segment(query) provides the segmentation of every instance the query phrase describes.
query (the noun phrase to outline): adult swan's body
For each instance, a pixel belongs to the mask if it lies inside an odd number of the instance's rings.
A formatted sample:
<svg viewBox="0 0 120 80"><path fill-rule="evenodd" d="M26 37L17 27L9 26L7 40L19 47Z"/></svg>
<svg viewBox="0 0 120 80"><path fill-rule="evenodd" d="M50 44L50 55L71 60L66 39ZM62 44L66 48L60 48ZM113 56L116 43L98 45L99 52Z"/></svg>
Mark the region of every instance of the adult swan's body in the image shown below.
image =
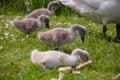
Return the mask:
<svg viewBox="0 0 120 80"><path fill-rule="evenodd" d="M87 17L99 23L102 23L103 25L103 32L105 35L106 29L107 31L106 25L110 23L115 23L116 25L117 35L117 39L119 43L120 41L120 0L60 0L61 3L75 10L80 14L81 14L81 16Z"/></svg>

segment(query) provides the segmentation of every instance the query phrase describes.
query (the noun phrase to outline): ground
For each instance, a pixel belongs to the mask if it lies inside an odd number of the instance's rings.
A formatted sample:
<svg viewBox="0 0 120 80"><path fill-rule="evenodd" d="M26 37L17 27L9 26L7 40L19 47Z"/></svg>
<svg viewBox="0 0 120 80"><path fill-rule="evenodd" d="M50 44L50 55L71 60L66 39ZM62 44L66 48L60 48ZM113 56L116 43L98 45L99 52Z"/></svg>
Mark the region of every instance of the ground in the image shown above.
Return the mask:
<svg viewBox="0 0 120 80"><path fill-rule="evenodd" d="M120 57L119 59L120 53L120 44L115 42L116 37L115 39L116 33L115 26L114 24L108 25L108 30L106 36L103 35L102 30L102 25L95 23L92 21L88 19L83 18L76 16L64 17L66 16L54 16L50 18L50 29L44 28L41 30L36 31L32 33L30 37L29 37L25 34L21 32L20 32L10 24L10 21L16 19L22 19L24 15L17 15L17 14L13 16L9 15L0 15L0 80L49 80L52 78L57 78L58 76L58 69L49 70L45 70L39 66L32 63L30 58L31 52L32 50L37 49L42 51L46 51L51 50L54 48L50 46L39 41L37 37L38 32L45 31L52 29L56 27L64 27L68 28L73 24L79 24L85 26L87 30L87 33L85 37L85 41L83 44L79 36L76 41L70 44L67 44L61 47L60 50L65 52L69 54L76 48L80 48L85 50L89 52L90 58L93 62L91 65L87 66L84 68L80 69L81 75L77 76L74 76L71 72L65 73L63 80L111 80L111 78L119 73L120 73Z"/></svg>

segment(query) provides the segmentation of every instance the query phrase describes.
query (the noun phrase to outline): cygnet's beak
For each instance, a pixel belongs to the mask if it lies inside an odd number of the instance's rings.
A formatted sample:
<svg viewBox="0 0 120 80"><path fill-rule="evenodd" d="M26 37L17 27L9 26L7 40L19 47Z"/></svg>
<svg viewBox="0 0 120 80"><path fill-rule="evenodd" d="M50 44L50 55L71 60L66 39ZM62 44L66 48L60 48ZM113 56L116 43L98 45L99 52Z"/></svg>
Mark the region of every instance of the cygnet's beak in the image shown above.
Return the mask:
<svg viewBox="0 0 120 80"><path fill-rule="evenodd" d="M49 28L49 23L46 23L46 27Z"/></svg>
<svg viewBox="0 0 120 80"><path fill-rule="evenodd" d="M45 19L45 24L48 29L49 27L49 19Z"/></svg>
<svg viewBox="0 0 120 80"><path fill-rule="evenodd" d="M84 37L81 37L82 43L84 43Z"/></svg>
<svg viewBox="0 0 120 80"><path fill-rule="evenodd" d="M84 58L84 62L85 62L89 61L89 57L88 56L85 60Z"/></svg>
<svg viewBox="0 0 120 80"><path fill-rule="evenodd" d="M80 56L81 60L83 60L85 62L89 61L89 55L82 55Z"/></svg>

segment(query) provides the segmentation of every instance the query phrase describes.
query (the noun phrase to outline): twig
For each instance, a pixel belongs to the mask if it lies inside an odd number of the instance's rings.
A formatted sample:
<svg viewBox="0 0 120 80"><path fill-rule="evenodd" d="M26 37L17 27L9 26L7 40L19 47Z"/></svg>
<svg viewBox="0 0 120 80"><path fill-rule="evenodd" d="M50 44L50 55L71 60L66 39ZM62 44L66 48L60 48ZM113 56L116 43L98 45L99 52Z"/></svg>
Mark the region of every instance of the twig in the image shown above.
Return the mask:
<svg viewBox="0 0 120 80"><path fill-rule="evenodd" d="M57 80L59 79L53 78L49 79L52 80Z"/></svg>
<svg viewBox="0 0 120 80"><path fill-rule="evenodd" d="M112 76L112 80L117 80L120 76L120 72L119 74L113 77Z"/></svg>
<svg viewBox="0 0 120 80"><path fill-rule="evenodd" d="M57 70L60 72L64 72L72 70L72 68L70 67L62 67Z"/></svg>
<svg viewBox="0 0 120 80"><path fill-rule="evenodd" d="M73 69L70 67L62 67L57 70L61 73L59 73L59 78L57 79L53 78L49 80L62 80L64 75L62 72L72 71L71 70ZM87 65L91 64L93 62L90 60L86 62L77 66L76 69L79 69L86 66ZM80 74L80 71L73 71L73 73L75 76Z"/></svg>
<svg viewBox="0 0 120 80"><path fill-rule="evenodd" d="M59 76L58 80L63 80L64 74L60 72L59 75Z"/></svg>
<svg viewBox="0 0 120 80"><path fill-rule="evenodd" d="M77 66L76 69L79 69L85 67L87 65L91 64L93 62L90 60L86 62Z"/></svg>
<svg viewBox="0 0 120 80"><path fill-rule="evenodd" d="M59 74L59 78L58 79L54 78L49 79L51 80L63 80L64 75L61 71Z"/></svg>
<svg viewBox="0 0 120 80"><path fill-rule="evenodd" d="M72 72L74 76L80 75L80 71L74 71Z"/></svg>

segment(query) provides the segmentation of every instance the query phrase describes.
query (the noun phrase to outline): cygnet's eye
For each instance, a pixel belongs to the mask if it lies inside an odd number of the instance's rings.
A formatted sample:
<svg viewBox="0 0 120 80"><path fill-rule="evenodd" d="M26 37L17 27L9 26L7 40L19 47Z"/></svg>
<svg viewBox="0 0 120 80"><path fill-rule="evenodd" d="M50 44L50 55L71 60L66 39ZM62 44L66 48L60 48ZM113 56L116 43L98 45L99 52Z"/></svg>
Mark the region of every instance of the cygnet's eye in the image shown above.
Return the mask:
<svg viewBox="0 0 120 80"><path fill-rule="evenodd" d="M86 60L87 61L90 59L87 57Z"/></svg>
<svg viewBox="0 0 120 80"><path fill-rule="evenodd" d="M55 7L59 6L58 2L57 4L56 2Z"/></svg>
<svg viewBox="0 0 120 80"><path fill-rule="evenodd" d="M45 23L49 23L49 19L47 18L44 19Z"/></svg>

